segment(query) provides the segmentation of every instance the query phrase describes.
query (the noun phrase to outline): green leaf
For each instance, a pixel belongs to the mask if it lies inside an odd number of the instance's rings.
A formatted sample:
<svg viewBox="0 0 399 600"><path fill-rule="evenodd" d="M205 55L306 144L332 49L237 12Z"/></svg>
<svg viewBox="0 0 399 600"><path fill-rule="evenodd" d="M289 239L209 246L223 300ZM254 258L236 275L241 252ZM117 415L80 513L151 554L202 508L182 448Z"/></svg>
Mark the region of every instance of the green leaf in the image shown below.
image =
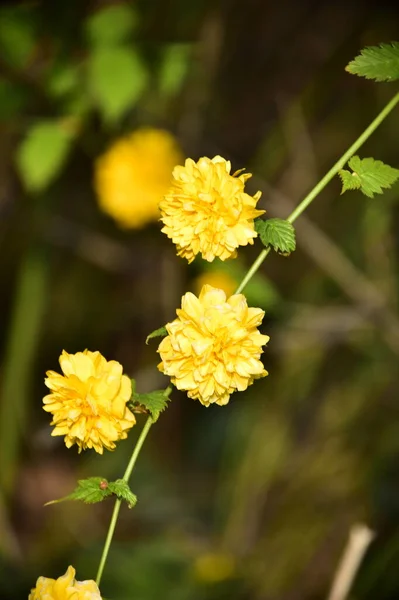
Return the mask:
<svg viewBox="0 0 399 600"><path fill-rule="evenodd" d="M346 69L349 73L357 75L380 82L383 81L391 81L399 79L399 42L392 42L390 43L383 43L378 46L367 47L363 49L359 55L347 65Z"/></svg>
<svg viewBox="0 0 399 600"><path fill-rule="evenodd" d="M138 23L138 17L132 6L125 4L115 4L103 8L94 13L86 22L86 34L91 44L106 45L117 44L124 41L129 37L136 27Z"/></svg>
<svg viewBox="0 0 399 600"><path fill-rule="evenodd" d="M154 338L159 337L164 337L168 335L168 334L167 330L165 326L163 326L155 330L147 336L146 341L147 346L149 342L149 341Z"/></svg>
<svg viewBox="0 0 399 600"><path fill-rule="evenodd" d="M360 159L357 155L349 160L348 165L353 172L348 171L344 169L338 172L343 184L341 194L348 190L360 189L362 193L373 199L374 194L379 194L383 193L384 188L390 188L396 182L399 177L399 170L383 163L382 161L371 158Z"/></svg>
<svg viewBox="0 0 399 600"><path fill-rule="evenodd" d="M74 131L66 126L66 122L58 121L40 121L31 127L26 136L18 148L16 156L17 168L27 190L31 192L38 192L44 190L56 177L60 172L66 160L73 138Z"/></svg>
<svg viewBox="0 0 399 600"><path fill-rule="evenodd" d="M110 482L108 485L108 489L114 494L121 500L127 502L129 508L133 508L137 502L137 498L135 494L131 490L127 482L123 479L119 479L114 482Z"/></svg>
<svg viewBox="0 0 399 600"><path fill-rule="evenodd" d="M188 71L191 51L191 46L187 44L171 44L164 49L159 71L159 85L161 93L170 96L177 93L180 89L183 83L185 77Z"/></svg>
<svg viewBox="0 0 399 600"><path fill-rule="evenodd" d="M271 218L273 219L263 220L259 219L255 220L255 229L258 233L263 244L267 247L272 246L275 251L285 255L289 254L296 249L295 229L292 224L285 220L277 218Z"/></svg>
<svg viewBox="0 0 399 600"><path fill-rule="evenodd" d="M122 46L118 47L99 47L94 49L88 60L88 83L90 93L95 104L102 113L105 122L113 124L126 114L129 110L133 108L145 89L148 81L148 72L139 55L133 48Z"/></svg>
<svg viewBox="0 0 399 600"><path fill-rule="evenodd" d="M112 495L113 493L107 480L101 477L93 477L78 481L78 485L72 493L60 499L47 502L45 506L71 500L78 500L89 504L93 503L97 503Z"/></svg>
<svg viewBox="0 0 399 600"><path fill-rule="evenodd" d="M145 394L133 393L133 402L140 405L145 407L146 409L151 415L154 422L159 418L160 413L166 409L167 405L170 400L169 396L171 392L171 388L167 388L166 390L156 390L152 392Z"/></svg>
<svg viewBox="0 0 399 600"><path fill-rule="evenodd" d="M60 63L52 65L52 66L47 76L46 89L49 95L55 98L61 98L72 93L77 91L80 85L80 66L72 63Z"/></svg>
<svg viewBox="0 0 399 600"><path fill-rule="evenodd" d="M2 59L18 69L25 68L34 55L35 47L37 45L36 30L36 25L32 9L32 6L26 5L3 8L0 11L0 54Z"/></svg>

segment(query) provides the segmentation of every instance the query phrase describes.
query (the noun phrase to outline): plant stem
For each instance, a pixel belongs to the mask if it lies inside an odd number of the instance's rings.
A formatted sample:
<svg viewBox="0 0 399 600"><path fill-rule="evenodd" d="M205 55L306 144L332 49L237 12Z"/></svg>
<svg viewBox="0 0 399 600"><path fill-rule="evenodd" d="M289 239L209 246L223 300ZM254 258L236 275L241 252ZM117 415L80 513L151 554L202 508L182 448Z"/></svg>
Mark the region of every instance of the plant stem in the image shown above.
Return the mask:
<svg viewBox="0 0 399 600"><path fill-rule="evenodd" d="M115 502L114 508L109 527L101 558L96 578L96 582L99 587L100 583L114 533L121 505L121 500L117 499ZM154 423L152 416L148 416L147 420L143 428L135 446L131 457L122 479L127 482L128 482L141 449L152 424Z"/></svg>
<svg viewBox="0 0 399 600"><path fill-rule="evenodd" d="M235 293L237 294L241 292L261 265L270 252L270 247L262 250L261 252L250 268L241 282Z"/></svg>
<svg viewBox="0 0 399 600"><path fill-rule="evenodd" d="M399 102L399 93L397 93L350 147L298 205L286 220L292 224L320 193L339 171L344 167L346 163L365 142L378 127ZM240 293L259 268L269 253L270 248L263 250L253 264L237 289L236 293Z"/></svg>

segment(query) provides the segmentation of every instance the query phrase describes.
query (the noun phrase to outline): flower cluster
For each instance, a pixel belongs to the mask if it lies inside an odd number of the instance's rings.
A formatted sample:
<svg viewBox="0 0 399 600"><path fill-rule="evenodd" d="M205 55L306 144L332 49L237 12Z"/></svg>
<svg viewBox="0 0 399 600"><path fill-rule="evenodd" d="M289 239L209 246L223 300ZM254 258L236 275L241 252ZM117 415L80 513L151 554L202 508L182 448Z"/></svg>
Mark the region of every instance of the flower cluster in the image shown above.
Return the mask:
<svg viewBox="0 0 399 600"><path fill-rule="evenodd" d="M102 600L98 587L93 580L88 580L80 582L75 580L75 569L70 565L65 574L56 580L44 577L39 577L36 583L36 587L31 590L28 600Z"/></svg>
<svg viewBox="0 0 399 600"><path fill-rule="evenodd" d="M46 374L45 384L52 391L43 399L45 411L52 413L53 417L51 425L56 425L51 435L56 436L60 435L65 436L65 443L68 448L74 444L78 444L79 450L93 448L102 455L104 448L111 450L115 449L115 442L126 438L128 430L135 424L135 417L126 405L132 394L131 381L127 376L122 374L122 366L116 361L108 361L98 352L85 351L72 354L63 351L59 361L63 375L50 370Z"/></svg>
<svg viewBox="0 0 399 600"><path fill-rule="evenodd" d="M104 155L97 160L95 172L95 186L100 206L104 212L112 216L122 228L140 228L152 221L158 220L160 216L158 205L169 187L173 168L177 164L182 160L181 152L174 137L168 131L146 128L141 128L130 135L115 142Z"/></svg>
<svg viewBox="0 0 399 600"><path fill-rule="evenodd" d="M182 299L181 309L177 309L177 319L166 325L168 336L163 339L158 349L162 362L157 366L162 372L171 377L171 381L178 389L186 391L189 397L197 399L205 406L215 403L221 405L228 404L231 392L245 390L256 379L267 375L260 358L262 346L268 342L269 337L260 333L257 328L261 323L264 313L261 309L248 307L245 297L241 294L232 295L228 300L224 291L205 284L198 298L190 292L185 294Z"/></svg>
<svg viewBox="0 0 399 600"><path fill-rule="evenodd" d="M254 219L266 211L255 209L262 192L251 196L244 192L245 183L252 175L248 173L244 174L240 171L230 175L231 163L219 156L212 159L203 157L196 163L191 159L187 159L184 166L177 166L173 171L173 179L171 187L160 204L161 220L164 225L162 231L177 245L177 254L192 262L198 253L204 259L211 262L217 257L224 261L229 258L234 258L238 247L252 244L257 235L254 226Z"/></svg>

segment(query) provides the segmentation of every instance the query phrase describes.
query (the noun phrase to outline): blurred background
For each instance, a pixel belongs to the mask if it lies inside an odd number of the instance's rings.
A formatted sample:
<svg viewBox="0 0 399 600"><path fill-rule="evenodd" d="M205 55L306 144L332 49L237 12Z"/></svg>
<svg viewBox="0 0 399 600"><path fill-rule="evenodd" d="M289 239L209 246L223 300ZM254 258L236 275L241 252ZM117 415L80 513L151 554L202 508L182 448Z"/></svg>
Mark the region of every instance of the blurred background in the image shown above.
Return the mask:
<svg viewBox="0 0 399 600"><path fill-rule="evenodd" d="M263 191L260 207L283 219L370 122L395 92L395 84L377 84L348 75L343 68L363 47L397 39L399 10L395 1L252 0L89 1L0 3L0 270L1 281L0 444L0 599L26 599L38 576L59 577L72 563L79 579L94 579L112 508L112 501L93 506L66 503L44 508L43 503L71 492L78 478L98 475L115 479L122 474L144 418L114 453L81 455L50 436L49 415L42 410L45 370L57 370L60 351L100 350L107 358L119 360L143 393L167 384L157 369L157 339L145 346L146 335L173 318L182 294L208 282L232 292L259 251L259 245L241 250L235 262L189 265L176 257L173 245L160 231L156 206L168 184L173 165L189 157L221 155L232 162L233 171L245 167L255 175L248 184L249 192ZM399 437L398 186L371 201L355 191L340 197L340 181L335 179L296 224L298 249L291 257L270 256L247 289L248 302L267 311L262 331L272 337L263 359L270 376L231 399L229 406L206 408L174 391L172 403L152 429L130 484L140 500L133 511L123 508L101 587L104 597L114 600L315 600L327 598L352 527L361 523L376 532L351 590L351 598L391 600L399 595ZM399 119L397 109L359 152L399 167Z"/></svg>

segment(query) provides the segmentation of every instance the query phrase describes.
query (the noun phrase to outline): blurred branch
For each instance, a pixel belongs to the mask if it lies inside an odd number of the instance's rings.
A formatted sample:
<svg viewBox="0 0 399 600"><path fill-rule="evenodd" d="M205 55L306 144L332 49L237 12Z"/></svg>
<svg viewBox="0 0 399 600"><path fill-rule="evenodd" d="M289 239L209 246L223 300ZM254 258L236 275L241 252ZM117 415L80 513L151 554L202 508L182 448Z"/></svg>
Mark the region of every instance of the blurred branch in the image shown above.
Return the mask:
<svg viewBox="0 0 399 600"><path fill-rule="evenodd" d="M24 430L28 411L27 400L31 375L36 355L42 323L48 296L48 262L43 249L38 244L33 244L28 250L22 261L16 285L12 318L9 327L8 337L1 382L0 427L0 454L1 458L0 485L8 495L12 490L19 454L19 446L22 434Z"/></svg>
<svg viewBox="0 0 399 600"><path fill-rule="evenodd" d="M130 269L133 263L133 255L123 244L114 240L107 236L64 217L57 215L51 215L42 230L42 234L48 242L54 245L68 249L89 262L107 271L116 272L124 272Z"/></svg>
<svg viewBox="0 0 399 600"><path fill-rule="evenodd" d="M296 226L297 241L301 247L339 286L356 304L360 313L375 325L381 328L386 342L395 353L399 352L399 321L396 315L387 305L386 300L377 287L359 270L353 264L339 247L316 225L306 216L302 215ZM256 176L255 181L268 193L268 207L270 214L280 215L285 212L290 213L294 205L287 197L263 180Z"/></svg>
<svg viewBox="0 0 399 600"><path fill-rule="evenodd" d="M367 550L375 535L366 525L361 524L353 526L349 534L348 542L334 578L330 593L327 600L345 600L347 597L363 558Z"/></svg>
<svg viewBox="0 0 399 600"><path fill-rule="evenodd" d="M186 96L179 127L179 136L188 152L192 149L199 146L203 130L204 121L207 115L207 109L213 89L213 83L216 76L222 47L223 35L223 21L220 10L214 9L204 21L201 30L198 45L198 55L193 76L188 82Z"/></svg>

